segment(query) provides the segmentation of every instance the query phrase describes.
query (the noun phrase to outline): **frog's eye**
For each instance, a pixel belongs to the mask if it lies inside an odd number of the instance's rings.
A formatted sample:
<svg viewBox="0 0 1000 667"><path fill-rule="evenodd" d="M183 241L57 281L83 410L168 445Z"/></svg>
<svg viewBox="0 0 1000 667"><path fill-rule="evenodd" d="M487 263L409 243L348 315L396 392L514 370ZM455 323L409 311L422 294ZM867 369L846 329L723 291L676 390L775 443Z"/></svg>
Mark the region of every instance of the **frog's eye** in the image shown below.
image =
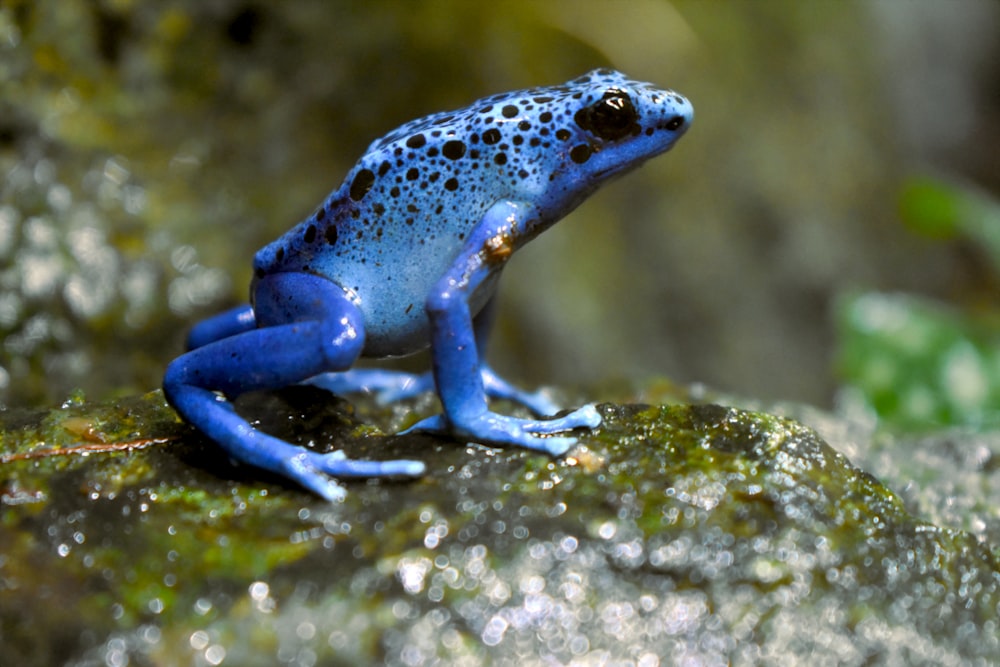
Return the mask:
<svg viewBox="0 0 1000 667"><path fill-rule="evenodd" d="M616 140L630 134L638 132L638 114L628 94L620 90L614 89L606 92L600 100L578 111L574 117L575 122L583 129L605 140Z"/></svg>
<svg viewBox="0 0 1000 667"><path fill-rule="evenodd" d="M684 117L679 115L671 117L664 126L667 130L671 131L675 131L679 129L683 126L685 121Z"/></svg>

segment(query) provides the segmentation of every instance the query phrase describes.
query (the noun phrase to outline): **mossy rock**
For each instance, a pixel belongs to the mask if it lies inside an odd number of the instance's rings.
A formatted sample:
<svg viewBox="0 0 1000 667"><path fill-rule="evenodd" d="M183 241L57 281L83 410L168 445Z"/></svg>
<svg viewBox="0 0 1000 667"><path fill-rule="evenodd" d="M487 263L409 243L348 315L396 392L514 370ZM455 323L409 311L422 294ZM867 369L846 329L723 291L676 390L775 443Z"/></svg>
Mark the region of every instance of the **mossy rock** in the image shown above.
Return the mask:
<svg viewBox="0 0 1000 667"><path fill-rule="evenodd" d="M639 664L674 664L687 657L713 663L806 659L840 664L941 662L1000 657L997 641L1000 565L992 547L968 533L936 527L913 517L891 491L836 452L806 426L782 417L713 405L601 405L605 423L563 459L421 436L385 436L434 407L431 400L405 408L378 408L362 397L353 404L312 388L297 388L247 397L239 407L249 415L268 415L263 428L316 449L343 447L352 455L425 459L431 472L420 480L349 482L346 501L332 505L252 469L232 464L211 444L177 421L158 392L101 406L75 400L46 414L2 414L4 455L78 444L136 444L131 451L78 453L4 462L0 569L3 654L18 664L98 664L127 656L133 664L407 664L558 663L612 659Z"/></svg>

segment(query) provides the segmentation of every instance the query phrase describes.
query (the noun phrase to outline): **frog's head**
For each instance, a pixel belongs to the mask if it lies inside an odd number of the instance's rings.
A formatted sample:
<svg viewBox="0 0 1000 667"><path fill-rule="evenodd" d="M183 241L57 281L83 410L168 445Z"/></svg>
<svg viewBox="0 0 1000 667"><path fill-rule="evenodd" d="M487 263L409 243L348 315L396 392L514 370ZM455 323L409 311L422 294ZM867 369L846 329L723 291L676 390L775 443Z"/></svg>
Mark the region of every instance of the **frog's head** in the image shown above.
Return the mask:
<svg viewBox="0 0 1000 667"><path fill-rule="evenodd" d="M371 189L378 204L408 196L413 207L420 209L427 199L446 198L457 201L450 208L466 216L476 204L484 210L498 200L531 202L548 223L564 215L608 179L636 167L648 159L668 150L686 131L694 118L691 104L678 93L633 80L614 70L599 69L560 85L508 92L481 99L466 108L439 113L407 123L374 142L347 180L347 196L359 203Z"/></svg>
<svg viewBox="0 0 1000 667"><path fill-rule="evenodd" d="M603 69L593 71L567 84L577 89L572 98L576 103L571 122L564 125L571 135L562 145L567 154L566 171L573 171L576 164L586 177L595 186L608 178L637 167L648 159L670 149L687 130L693 121L693 107L687 99L673 91L658 88L651 84L631 80L617 71Z"/></svg>

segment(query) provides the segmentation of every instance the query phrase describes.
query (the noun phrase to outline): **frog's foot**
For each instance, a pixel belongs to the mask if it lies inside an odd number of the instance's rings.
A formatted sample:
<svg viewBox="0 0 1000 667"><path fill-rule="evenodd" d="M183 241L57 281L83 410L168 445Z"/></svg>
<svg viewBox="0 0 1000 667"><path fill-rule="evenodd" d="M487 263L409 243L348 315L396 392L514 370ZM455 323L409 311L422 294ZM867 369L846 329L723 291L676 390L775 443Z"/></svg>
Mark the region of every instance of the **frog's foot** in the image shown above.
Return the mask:
<svg viewBox="0 0 1000 667"><path fill-rule="evenodd" d="M593 429L600 425L602 418L593 405L587 405L562 417L549 420L527 420L486 412L470 418L450 419L443 414L424 419L403 432L431 432L446 433L476 441L498 445L511 445L547 453L553 456L561 456L577 443L577 438L569 436L556 436L551 435L579 428Z"/></svg>
<svg viewBox="0 0 1000 667"><path fill-rule="evenodd" d="M218 443L235 459L247 464L265 469L288 478L330 501L342 500L347 491L331 477L347 477L422 476L426 470L424 462L403 459L384 461L358 460L348 459L343 451L319 453L303 449L253 428L235 412L229 402L220 400L213 392L198 387L170 383L166 385L171 401L184 416L207 435Z"/></svg>
<svg viewBox="0 0 1000 667"><path fill-rule="evenodd" d="M363 393L374 394L378 403L384 405L414 397L426 392L434 391L434 382L431 373L416 374L387 369L361 368L339 372L322 374L309 379L305 382L336 394Z"/></svg>

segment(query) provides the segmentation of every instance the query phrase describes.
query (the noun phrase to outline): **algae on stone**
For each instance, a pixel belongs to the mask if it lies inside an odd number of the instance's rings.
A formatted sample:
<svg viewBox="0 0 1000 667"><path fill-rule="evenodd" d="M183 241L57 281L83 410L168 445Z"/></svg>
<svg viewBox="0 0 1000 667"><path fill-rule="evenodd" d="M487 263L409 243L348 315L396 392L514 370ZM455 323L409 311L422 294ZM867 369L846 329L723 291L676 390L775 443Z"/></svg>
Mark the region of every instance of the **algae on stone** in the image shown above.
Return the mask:
<svg viewBox="0 0 1000 667"><path fill-rule="evenodd" d="M923 663L1000 657L996 638L1000 564L991 546L968 533L940 528L910 515L896 495L828 446L810 429L786 418L712 405L602 405L605 424L564 459L458 443L425 435L389 436L405 411L376 408L363 398L351 404L310 387L250 396L240 403L248 415L266 415L265 427L290 440L323 449L342 446L355 455L423 458L431 471L420 481L349 482L346 501L330 505L274 478L228 463L215 446L173 421L158 392L131 403L130 412L154 416L146 426L121 423L130 437L175 436L175 441L126 454L92 455L67 465L20 461L3 465L4 485L39 491L4 496L2 541L4 600L1 604L4 652L30 664L51 661L82 665L126 654L135 664L196 661L254 665L286 661L295 664L419 663L439 659L460 664L534 662L609 658L670 663L693 657L710 664L774 658ZM110 493L93 492L95 477L107 485L113 469L132 470ZM23 423L4 432L4 448L30 427Z"/></svg>

